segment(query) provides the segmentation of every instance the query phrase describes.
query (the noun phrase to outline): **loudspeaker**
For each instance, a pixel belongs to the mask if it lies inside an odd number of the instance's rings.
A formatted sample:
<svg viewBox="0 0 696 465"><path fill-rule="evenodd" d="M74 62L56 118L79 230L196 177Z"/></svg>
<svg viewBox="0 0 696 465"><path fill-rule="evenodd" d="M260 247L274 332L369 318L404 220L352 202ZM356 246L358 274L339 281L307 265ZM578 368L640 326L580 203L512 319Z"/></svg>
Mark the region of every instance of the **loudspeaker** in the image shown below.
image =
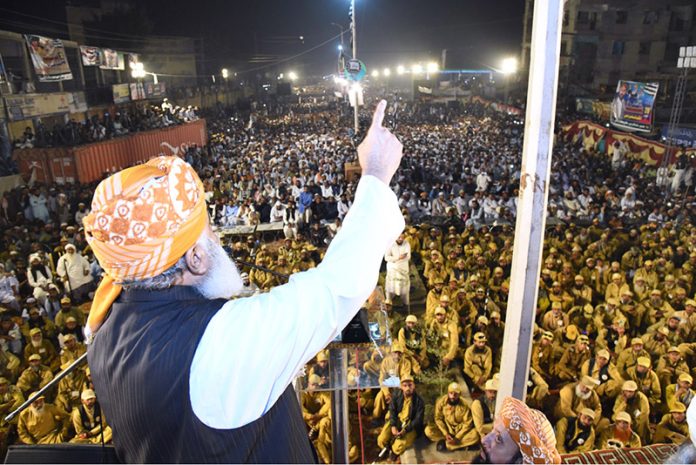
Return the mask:
<svg viewBox="0 0 696 465"><path fill-rule="evenodd" d="M4 463L9 464L44 464L48 463L61 464L116 464L121 463L117 458L114 447L111 445L102 446L98 445L58 444L56 445L14 445L9 447Z"/></svg>

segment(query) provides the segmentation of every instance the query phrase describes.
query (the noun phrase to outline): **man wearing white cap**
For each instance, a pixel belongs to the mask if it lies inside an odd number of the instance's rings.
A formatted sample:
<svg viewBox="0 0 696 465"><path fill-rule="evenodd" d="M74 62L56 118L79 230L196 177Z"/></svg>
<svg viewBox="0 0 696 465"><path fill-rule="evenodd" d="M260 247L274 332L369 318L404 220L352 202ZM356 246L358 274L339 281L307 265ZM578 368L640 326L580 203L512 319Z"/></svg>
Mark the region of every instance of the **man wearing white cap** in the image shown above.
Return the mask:
<svg viewBox="0 0 696 465"><path fill-rule="evenodd" d="M598 449L610 449L633 448L639 448L642 444L640 437L632 430L632 417L626 412L621 411L615 415L615 423L608 426L607 428L603 429L597 442Z"/></svg>
<svg viewBox="0 0 696 465"><path fill-rule="evenodd" d="M13 273L6 271L6 268L4 264L0 262L0 304L18 311L20 308L16 298L19 294L19 283Z"/></svg>
<svg viewBox="0 0 696 465"><path fill-rule="evenodd" d="M416 372L420 371L421 368L427 368L428 364L426 340L424 330L418 323L418 318L414 315L407 315L404 326L398 331L398 340L405 351L404 353L410 358Z"/></svg>
<svg viewBox="0 0 696 465"><path fill-rule="evenodd" d="M558 441L557 446L558 452L562 454L587 452L594 449L595 441L595 430L593 424L597 415L592 409L584 408L577 417L564 417L559 420L556 425L556 436Z"/></svg>
<svg viewBox="0 0 696 465"><path fill-rule="evenodd" d="M69 442L73 443L94 444L107 443L111 442L112 436L112 430L107 424L102 412L94 391L88 388L81 393L81 405L73 409L71 415L72 424L77 435Z"/></svg>
<svg viewBox="0 0 696 465"><path fill-rule="evenodd" d="M45 402L44 396L40 396L26 409L19 414L17 427L19 438L24 444L56 444L64 442L68 424L67 421L69 417L67 413L53 405Z"/></svg>
<svg viewBox="0 0 696 465"><path fill-rule="evenodd" d="M629 380L624 382L621 393L617 398L613 410L615 416L621 412L625 412L631 416L634 429L641 439L642 443L649 444L650 442L651 433L649 428L650 406L648 399L643 393L639 391L636 382Z"/></svg>
<svg viewBox="0 0 696 465"><path fill-rule="evenodd" d="M395 296L399 296L403 304L409 307L410 303L409 295L410 291L410 266L411 250L409 242L405 240L405 234L401 233L385 254L385 260L387 263L385 286L386 297L391 300Z"/></svg>
<svg viewBox="0 0 696 465"><path fill-rule="evenodd" d="M472 402L471 407L472 416L475 428L482 438L492 431L498 387L498 381L495 379L488 379L484 386L484 394Z"/></svg>
<svg viewBox="0 0 696 465"><path fill-rule="evenodd" d="M434 411L434 423L428 425L425 430L426 436L432 441L437 443L437 449L441 451L445 450L452 451L478 444L479 436L474 426L470 408L461 396L461 387L456 383L451 383L446 394L437 399Z"/></svg>
<svg viewBox="0 0 696 465"><path fill-rule="evenodd" d="M250 278L248 273L244 272L240 276L242 280L242 287L239 293L240 297L248 297L257 294L259 291L259 287L255 283L251 282Z"/></svg>
<svg viewBox="0 0 696 465"><path fill-rule="evenodd" d="M559 399L555 408L554 413L557 418L567 417L574 418L578 416L582 410L588 408L594 412L593 419L597 423L602 415L602 408L600 398L594 390L600 382L589 376L583 376L580 381L564 386L559 393Z"/></svg>
<svg viewBox="0 0 696 465"><path fill-rule="evenodd" d="M82 302L90 291L94 290L93 279L90 272L90 264L77 250L74 244L69 243L65 245L66 253L59 258L56 268L56 271L62 280L67 292L71 293L73 299L77 302Z"/></svg>

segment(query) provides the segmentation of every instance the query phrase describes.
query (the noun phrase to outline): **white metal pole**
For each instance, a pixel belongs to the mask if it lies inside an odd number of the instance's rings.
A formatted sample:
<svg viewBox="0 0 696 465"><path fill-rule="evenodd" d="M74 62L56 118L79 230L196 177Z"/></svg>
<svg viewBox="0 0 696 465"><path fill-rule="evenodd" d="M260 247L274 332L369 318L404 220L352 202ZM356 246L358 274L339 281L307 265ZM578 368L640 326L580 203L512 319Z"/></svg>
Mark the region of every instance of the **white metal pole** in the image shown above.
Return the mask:
<svg viewBox="0 0 696 465"><path fill-rule="evenodd" d="M355 8L355 0L351 0L352 8L352 55L353 59L357 59L357 44L356 35L357 37L356 18L357 16ZM359 99L357 93L355 97L354 116L354 132L357 137L359 126Z"/></svg>
<svg viewBox="0 0 696 465"><path fill-rule="evenodd" d="M498 396L496 412L499 410L502 399L509 396L524 400L526 393L535 314L537 300L538 282L543 245L548 187L553 141L558 78L560 45L564 0L536 0L534 4L530 66L523 152L511 276L501 365Z"/></svg>

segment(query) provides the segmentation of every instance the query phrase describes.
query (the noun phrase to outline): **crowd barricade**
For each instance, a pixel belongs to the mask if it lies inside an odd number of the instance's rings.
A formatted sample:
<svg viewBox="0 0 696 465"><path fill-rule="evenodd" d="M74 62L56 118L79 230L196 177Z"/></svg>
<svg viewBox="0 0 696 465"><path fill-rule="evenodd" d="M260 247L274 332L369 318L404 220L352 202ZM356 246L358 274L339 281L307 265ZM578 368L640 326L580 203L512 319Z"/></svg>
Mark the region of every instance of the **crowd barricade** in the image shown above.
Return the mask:
<svg viewBox="0 0 696 465"><path fill-rule="evenodd" d="M14 149L13 156L19 167L20 174L26 179L34 178L37 182L62 184L69 183L88 183L100 180L106 175L161 155L169 156L174 155L183 156L187 148L193 145L204 146L207 142L206 120L201 120L156 130L140 132L117 138L80 146L70 147Z"/></svg>
<svg viewBox="0 0 696 465"><path fill-rule="evenodd" d="M561 128L566 139L576 143L580 142L586 150L595 150L612 156L616 146L615 142L619 142L618 147L626 153L627 157L651 165L660 165L667 150L667 146L659 142L646 139L633 134L614 130L590 121L576 121ZM696 157L696 147L685 150L687 155ZM674 162L675 153L671 154L670 164Z"/></svg>

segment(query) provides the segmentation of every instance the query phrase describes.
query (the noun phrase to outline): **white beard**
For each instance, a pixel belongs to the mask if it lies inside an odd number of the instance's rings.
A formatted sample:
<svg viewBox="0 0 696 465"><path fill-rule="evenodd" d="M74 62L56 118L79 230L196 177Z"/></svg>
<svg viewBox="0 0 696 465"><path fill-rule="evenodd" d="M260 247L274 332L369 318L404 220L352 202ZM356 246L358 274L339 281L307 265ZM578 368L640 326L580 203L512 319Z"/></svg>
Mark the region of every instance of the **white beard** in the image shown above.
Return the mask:
<svg viewBox="0 0 696 465"><path fill-rule="evenodd" d="M580 384L576 385L575 390L576 396L583 400L587 400L591 395L592 391L586 392L588 393L583 393L581 390Z"/></svg>
<svg viewBox="0 0 696 465"><path fill-rule="evenodd" d="M42 339L38 341L37 341L32 338L31 341L32 346L35 348L40 348L42 345Z"/></svg>
<svg viewBox="0 0 696 465"><path fill-rule="evenodd" d="M242 289L243 285L240 274L231 258L226 254L222 246L210 239L206 239L206 249L211 261L211 267L200 282L196 287L199 293L208 299L216 299L221 298L228 299L239 293Z"/></svg>

